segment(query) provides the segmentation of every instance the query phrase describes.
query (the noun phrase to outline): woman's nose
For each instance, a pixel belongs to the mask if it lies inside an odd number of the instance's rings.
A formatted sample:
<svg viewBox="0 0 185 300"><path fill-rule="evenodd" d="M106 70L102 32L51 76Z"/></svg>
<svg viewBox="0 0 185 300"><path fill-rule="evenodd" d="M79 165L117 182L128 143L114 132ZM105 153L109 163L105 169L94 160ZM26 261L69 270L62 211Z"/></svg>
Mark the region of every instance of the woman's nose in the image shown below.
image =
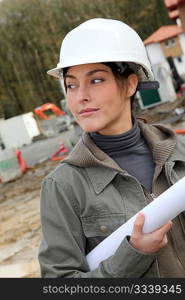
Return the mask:
<svg viewBox="0 0 185 300"><path fill-rule="evenodd" d="M89 92L87 87L83 86L82 86L78 88L77 96L77 100L80 102L87 101L89 101L90 97Z"/></svg>

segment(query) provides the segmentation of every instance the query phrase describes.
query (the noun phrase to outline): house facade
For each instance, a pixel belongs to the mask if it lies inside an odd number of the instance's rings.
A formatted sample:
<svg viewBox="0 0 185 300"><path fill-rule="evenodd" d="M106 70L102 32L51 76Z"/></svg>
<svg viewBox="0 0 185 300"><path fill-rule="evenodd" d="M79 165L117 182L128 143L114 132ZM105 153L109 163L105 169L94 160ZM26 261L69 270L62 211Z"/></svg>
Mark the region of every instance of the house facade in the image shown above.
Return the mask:
<svg viewBox="0 0 185 300"><path fill-rule="evenodd" d="M158 102L174 101L177 97L177 92L180 86L185 80L185 35L182 30L181 26L175 25L169 25L167 26L162 26L144 41L145 46L147 51L148 57L151 63L153 72L156 80L160 82L160 88L155 94L155 99L147 100L148 102L144 103L144 106L150 106L160 103ZM141 92L142 100L145 101L144 97Z"/></svg>

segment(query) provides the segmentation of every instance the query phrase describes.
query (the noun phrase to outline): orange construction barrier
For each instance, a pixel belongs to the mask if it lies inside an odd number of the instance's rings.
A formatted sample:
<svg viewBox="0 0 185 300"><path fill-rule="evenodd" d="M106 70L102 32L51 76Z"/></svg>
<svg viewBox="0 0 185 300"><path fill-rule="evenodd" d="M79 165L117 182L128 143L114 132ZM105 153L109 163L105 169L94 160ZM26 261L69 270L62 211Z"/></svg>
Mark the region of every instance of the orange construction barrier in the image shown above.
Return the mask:
<svg viewBox="0 0 185 300"><path fill-rule="evenodd" d="M176 129L175 132L177 134L185 134L185 129Z"/></svg>
<svg viewBox="0 0 185 300"><path fill-rule="evenodd" d="M49 110L50 110L58 116L63 115L66 113L63 111L58 107L55 104L51 103L46 103L34 109L34 112L38 115L43 119L47 120L50 118L43 112Z"/></svg>
<svg viewBox="0 0 185 300"><path fill-rule="evenodd" d="M60 142L60 146L58 151L51 156L51 160L53 161L60 160L64 159L67 155L63 153L67 153L68 151L68 150L65 146L63 142L61 144ZM63 154L65 155L60 155Z"/></svg>
<svg viewBox="0 0 185 300"><path fill-rule="evenodd" d="M25 161L22 157L21 151L20 150L16 150L16 152L17 160L18 160L21 171L23 173L27 171L27 169L28 169L32 168L28 166L27 165Z"/></svg>

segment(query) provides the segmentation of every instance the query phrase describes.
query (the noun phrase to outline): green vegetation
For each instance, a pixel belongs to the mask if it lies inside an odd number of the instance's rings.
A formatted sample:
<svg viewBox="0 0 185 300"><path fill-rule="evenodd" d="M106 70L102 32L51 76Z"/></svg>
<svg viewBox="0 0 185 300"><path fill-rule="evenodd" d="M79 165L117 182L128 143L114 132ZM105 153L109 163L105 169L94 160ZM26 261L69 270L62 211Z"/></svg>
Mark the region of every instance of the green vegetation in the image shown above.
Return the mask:
<svg viewBox="0 0 185 300"><path fill-rule="evenodd" d="M168 16L163 0L93 0L89 1L85 0L3 0L0 4L0 116L7 118L20 114L31 111L36 107L47 102L52 102L58 105L63 96L59 82L47 75L46 71L58 64L60 46L63 38L68 31L82 22L90 18L99 17L111 18L121 20L132 26L141 36L144 39L161 26L172 23Z"/></svg>

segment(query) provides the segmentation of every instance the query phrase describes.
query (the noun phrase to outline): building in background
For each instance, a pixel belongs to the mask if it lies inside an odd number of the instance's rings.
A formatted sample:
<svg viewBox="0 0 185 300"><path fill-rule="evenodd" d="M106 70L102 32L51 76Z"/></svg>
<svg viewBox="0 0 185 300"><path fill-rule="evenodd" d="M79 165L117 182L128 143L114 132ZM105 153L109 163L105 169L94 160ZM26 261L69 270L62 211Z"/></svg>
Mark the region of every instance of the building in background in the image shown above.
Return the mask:
<svg viewBox="0 0 185 300"><path fill-rule="evenodd" d="M140 101L142 107L148 107L153 106L162 102L173 101L177 98L177 94L182 85L185 81L185 35L183 31L181 26L175 25L169 25L167 26L162 26L145 40L144 43L145 44L149 59L151 63L155 78L160 83L160 87L158 91L157 90L141 91L140 94L141 98Z"/></svg>

